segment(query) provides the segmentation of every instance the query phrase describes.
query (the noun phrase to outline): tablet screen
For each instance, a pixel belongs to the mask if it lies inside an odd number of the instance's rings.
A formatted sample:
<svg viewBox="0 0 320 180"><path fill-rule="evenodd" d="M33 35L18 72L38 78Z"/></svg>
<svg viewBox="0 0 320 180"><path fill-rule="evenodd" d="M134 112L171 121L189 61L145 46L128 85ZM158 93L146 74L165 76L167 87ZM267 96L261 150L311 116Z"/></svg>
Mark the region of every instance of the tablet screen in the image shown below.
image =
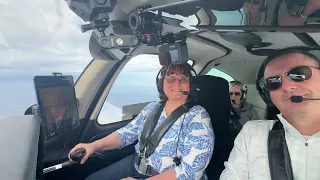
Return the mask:
<svg viewBox="0 0 320 180"><path fill-rule="evenodd" d="M76 99L74 85L72 76L36 76L34 79L35 89L39 107L40 107L40 114L43 120L43 125L45 126L46 134L46 140L63 133L71 130L75 128L79 127L80 123L79 119L77 101Z"/></svg>

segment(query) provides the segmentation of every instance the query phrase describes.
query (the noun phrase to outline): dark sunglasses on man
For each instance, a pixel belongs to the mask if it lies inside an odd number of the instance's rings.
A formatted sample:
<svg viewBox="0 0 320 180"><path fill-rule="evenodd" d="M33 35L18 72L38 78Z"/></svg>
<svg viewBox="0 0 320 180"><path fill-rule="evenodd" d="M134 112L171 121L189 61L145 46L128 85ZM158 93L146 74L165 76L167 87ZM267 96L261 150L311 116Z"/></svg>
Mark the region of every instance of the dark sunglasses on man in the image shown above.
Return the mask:
<svg viewBox="0 0 320 180"><path fill-rule="evenodd" d="M282 77L285 76L291 81L294 82L303 82L309 80L312 76L312 68L320 69L319 67L311 66L307 66L303 65L305 66L298 66L284 72L277 76L270 77L264 80L264 85L267 90L272 91L276 90L280 88L281 88L282 82Z"/></svg>

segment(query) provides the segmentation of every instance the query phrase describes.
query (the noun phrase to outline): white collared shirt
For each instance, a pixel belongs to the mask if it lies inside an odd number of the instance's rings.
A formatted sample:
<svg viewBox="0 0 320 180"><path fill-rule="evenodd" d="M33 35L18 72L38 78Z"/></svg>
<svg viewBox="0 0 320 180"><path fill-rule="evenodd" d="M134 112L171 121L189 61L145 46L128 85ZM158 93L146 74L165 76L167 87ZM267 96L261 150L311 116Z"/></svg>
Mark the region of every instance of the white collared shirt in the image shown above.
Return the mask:
<svg viewBox="0 0 320 180"><path fill-rule="evenodd" d="M230 154L228 162L225 162L225 169L220 176L220 180L271 180L269 168L267 141L269 132L276 121L274 120L259 120L257 121L248 121L236 138L233 149ZM285 135L288 148L291 159L293 172L294 176L294 180L320 180L320 132L317 133L310 137L304 136L289 123L285 120L280 113L278 116L285 130Z"/></svg>

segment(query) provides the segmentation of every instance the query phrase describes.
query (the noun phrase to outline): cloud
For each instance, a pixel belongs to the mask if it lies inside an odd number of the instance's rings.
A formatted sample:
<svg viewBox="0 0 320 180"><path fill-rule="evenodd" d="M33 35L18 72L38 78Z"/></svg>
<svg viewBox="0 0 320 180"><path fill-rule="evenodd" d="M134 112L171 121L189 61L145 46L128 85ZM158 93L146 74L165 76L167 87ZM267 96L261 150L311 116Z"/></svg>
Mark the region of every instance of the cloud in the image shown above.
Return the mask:
<svg viewBox="0 0 320 180"><path fill-rule="evenodd" d="M91 32L82 33L78 25L85 23L69 9L68 4L62 0L32 0L28 1L14 0L6 1L0 0L0 11L1 13L0 20L0 52L1 61L0 62L0 77L31 75L46 74L56 71L68 73L80 73L92 58L89 51L89 40Z"/></svg>
<svg viewBox="0 0 320 180"><path fill-rule="evenodd" d="M92 58L89 51L89 39L92 31L82 33L80 29L81 24L87 24L69 9L67 2L60 0L32 0L28 1L14 0L0 0L0 22L6 22L0 24L0 79L8 79L11 77L20 77L50 74L53 72L61 72L65 74L80 74ZM160 69L160 64L156 55L140 55L134 58L124 67L133 71L139 71L142 63L152 69Z"/></svg>
<svg viewBox="0 0 320 180"><path fill-rule="evenodd" d="M149 71L160 70L161 66L158 57L158 55L150 54L142 54L132 58L126 65L123 70L128 72L129 71L131 72L145 70Z"/></svg>
<svg viewBox="0 0 320 180"><path fill-rule="evenodd" d="M86 23L69 9L67 3L63 0L0 0L0 88L0 118L12 115L22 115L27 108L36 103L36 101L32 78L36 75L48 75L54 72L60 72L73 75L75 80L91 60L92 58L89 51L89 42L91 31L84 33L81 32L80 26ZM155 83L155 77L160 67L157 56L143 55L139 55L138 57L134 57L125 67L127 73L124 72L124 78L130 77L134 74L138 76L137 72L144 72L146 76L150 77L150 82ZM128 103L135 103L137 99L142 100L147 97L156 97L157 93L154 86L152 92L146 93L140 90L136 90L138 97L127 102L128 98L122 100L122 94L129 94L125 92L118 93L115 86L114 96L117 102ZM115 119L121 118L121 109L111 104L106 103L105 107L101 113L102 119L108 119L107 115L111 112L116 112L117 116ZM141 87L149 90L150 86L147 82L140 82ZM107 107L110 111L105 110ZM122 86L118 86L123 90Z"/></svg>

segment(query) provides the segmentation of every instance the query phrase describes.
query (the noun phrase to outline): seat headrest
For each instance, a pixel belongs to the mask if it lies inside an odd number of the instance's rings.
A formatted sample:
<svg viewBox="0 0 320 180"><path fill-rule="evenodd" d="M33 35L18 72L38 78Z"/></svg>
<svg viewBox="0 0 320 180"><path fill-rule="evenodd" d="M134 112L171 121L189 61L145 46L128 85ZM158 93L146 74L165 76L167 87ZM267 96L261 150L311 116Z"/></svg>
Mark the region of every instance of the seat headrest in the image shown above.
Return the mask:
<svg viewBox="0 0 320 180"><path fill-rule="evenodd" d="M227 108L227 111L230 112L231 105L230 101L229 90L229 85L228 81L220 77L213 76L207 75L199 75L197 78L197 87L199 90L198 97L199 95L199 101L200 103L205 105L206 106L218 106L221 108Z"/></svg>
<svg viewBox="0 0 320 180"><path fill-rule="evenodd" d="M215 118L214 122L213 120L212 120L214 124L219 122L216 121L225 121L218 124L222 123L226 125L230 116L230 112L231 106L229 92L229 85L228 81L220 77L213 76L207 75L199 75L197 78L197 88L199 89L198 94L198 103L207 110L211 118ZM222 118L220 119L215 119L217 118Z"/></svg>
<svg viewBox="0 0 320 180"><path fill-rule="evenodd" d="M207 175L209 179L219 179L220 175L224 168L224 162L227 161L230 152L233 146L234 136L229 130L230 113L231 107L229 92L229 85L228 81L222 78L208 75L200 75L197 77L198 99L198 104L206 109L211 119L212 127L214 131L215 137L215 143L214 152L211 160L206 170Z"/></svg>

